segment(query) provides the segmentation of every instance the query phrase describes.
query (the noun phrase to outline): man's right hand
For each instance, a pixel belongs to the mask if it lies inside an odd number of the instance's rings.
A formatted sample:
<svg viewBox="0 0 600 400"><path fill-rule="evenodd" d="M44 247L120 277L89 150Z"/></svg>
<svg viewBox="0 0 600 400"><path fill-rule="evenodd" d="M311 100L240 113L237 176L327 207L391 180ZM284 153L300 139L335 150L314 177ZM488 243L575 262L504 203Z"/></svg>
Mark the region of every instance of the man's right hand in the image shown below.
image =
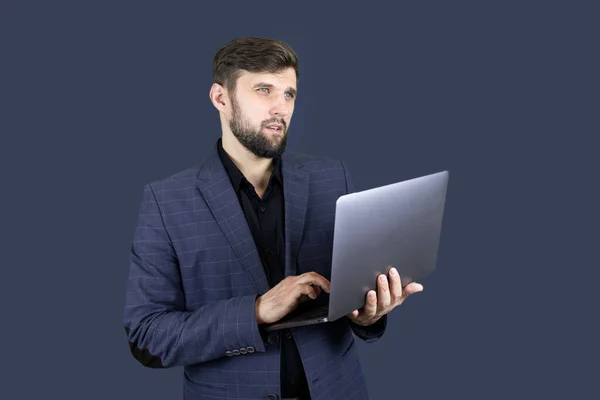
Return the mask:
<svg viewBox="0 0 600 400"><path fill-rule="evenodd" d="M289 276L284 279L274 287L261 296L257 298L255 303L256 317L258 324L267 324L276 322L297 308L302 303L311 299L316 299L319 295L322 289L330 294L330 283L327 279L315 272L308 272L298 276Z"/></svg>

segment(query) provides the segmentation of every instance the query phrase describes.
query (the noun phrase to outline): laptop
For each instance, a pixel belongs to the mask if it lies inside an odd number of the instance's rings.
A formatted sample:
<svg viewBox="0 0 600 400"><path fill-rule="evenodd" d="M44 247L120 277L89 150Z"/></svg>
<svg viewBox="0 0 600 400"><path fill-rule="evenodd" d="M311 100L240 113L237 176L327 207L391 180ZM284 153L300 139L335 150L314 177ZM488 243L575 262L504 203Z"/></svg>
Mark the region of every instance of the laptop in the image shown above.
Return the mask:
<svg viewBox="0 0 600 400"><path fill-rule="evenodd" d="M306 301L280 320L262 327L268 331L335 321L364 306L368 290L377 290L377 276L383 273L387 274L392 266L398 270L403 287L433 274L436 265L449 177L448 170L391 184L340 196L336 202L330 287L330 293L322 292L316 299Z"/></svg>

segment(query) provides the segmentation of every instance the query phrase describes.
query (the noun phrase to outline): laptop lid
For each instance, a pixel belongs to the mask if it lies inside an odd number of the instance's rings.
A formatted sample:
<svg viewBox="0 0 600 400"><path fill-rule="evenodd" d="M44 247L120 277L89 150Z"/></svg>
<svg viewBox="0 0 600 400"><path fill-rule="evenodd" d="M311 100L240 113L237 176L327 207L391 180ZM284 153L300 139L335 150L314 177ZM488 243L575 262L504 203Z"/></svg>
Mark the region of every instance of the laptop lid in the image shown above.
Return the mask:
<svg viewBox="0 0 600 400"><path fill-rule="evenodd" d="M437 173L341 196L337 199L334 233L331 279L331 293L329 297L329 320L334 321L365 305L367 291L377 289L377 276L383 273L387 274L391 265L399 271L403 286L428 276L435 270L445 204L449 172L443 171Z"/></svg>

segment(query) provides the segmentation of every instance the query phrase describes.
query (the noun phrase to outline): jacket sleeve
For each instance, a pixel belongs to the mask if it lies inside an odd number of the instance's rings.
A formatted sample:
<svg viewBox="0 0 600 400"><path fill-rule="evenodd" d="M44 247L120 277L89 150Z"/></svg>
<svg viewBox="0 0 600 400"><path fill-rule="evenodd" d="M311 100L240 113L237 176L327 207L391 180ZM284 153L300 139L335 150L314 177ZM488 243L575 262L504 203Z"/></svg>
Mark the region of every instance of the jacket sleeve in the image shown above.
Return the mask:
<svg viewBox="0 0 600 400"><path fill-rule="evenodd" d="M200 363L231 355L234 350L242 350L239 356L253 351L264 352L265 346L256 321L255 306L256 294L207 303L192 312L186 309L177 255L163 221L160 208L151 185L147 184L144 189L130 255L129 274L126 286L124 313L124 326L131 353L142 365L152 368L165 368Z"/></svg>
<svg viewBox="0 0 600 400"><path fill-rule="evenodd" d="M377 322L369 326L362 326L355 323L347 317L348 322L355 335L364 341L368 343L374 342L381 338L385 332L387 327L387 314L380 318ZM341 163L344 171L346 183L346 194L355 192L355 187L347 166L342 161Z"/></svg>

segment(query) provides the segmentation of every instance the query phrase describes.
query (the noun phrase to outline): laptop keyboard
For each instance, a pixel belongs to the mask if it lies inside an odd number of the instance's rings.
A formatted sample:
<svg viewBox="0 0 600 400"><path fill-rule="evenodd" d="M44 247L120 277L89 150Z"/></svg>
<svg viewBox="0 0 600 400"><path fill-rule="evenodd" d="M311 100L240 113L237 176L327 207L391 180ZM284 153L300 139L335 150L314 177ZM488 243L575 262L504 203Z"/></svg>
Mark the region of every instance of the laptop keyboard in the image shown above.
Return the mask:
<svg viewBox="0 0 600 400"><path fill-rule="evenodd" d="M319 308L312 310L307 311L304 315L303 313L303 318L310 319L315 318L319 318L328 316L328 307L322 307L324 308Z"/></svg>

